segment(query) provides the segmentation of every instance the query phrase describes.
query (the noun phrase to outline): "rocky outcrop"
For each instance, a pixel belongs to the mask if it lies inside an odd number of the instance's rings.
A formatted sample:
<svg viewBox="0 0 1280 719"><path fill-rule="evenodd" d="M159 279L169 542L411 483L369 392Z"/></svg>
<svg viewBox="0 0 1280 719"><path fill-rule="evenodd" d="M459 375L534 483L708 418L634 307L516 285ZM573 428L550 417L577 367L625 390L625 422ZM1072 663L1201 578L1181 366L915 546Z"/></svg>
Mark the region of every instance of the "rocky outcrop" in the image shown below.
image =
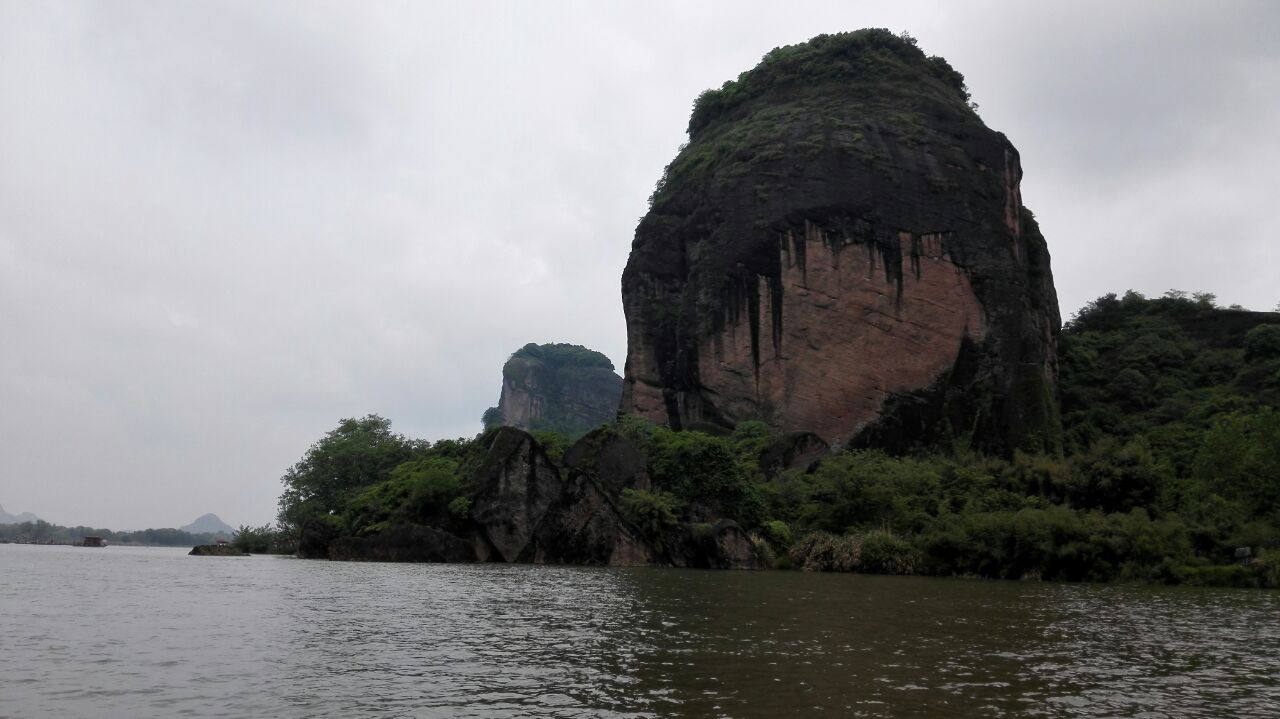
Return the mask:
<svg viewBox="0 0 1280 719"><path fill-rule="evenodd" d="M438 528L420 525L402 525L391 527L374 535L363 537L346 537L334 539L328 546L327 557L336 560L410 562L470 562L476 560L471 546L467 541Z"/></svg>
<svg viewBox="0 0 1280 719"><path fill-rule="evenodd" d="M735 521L723 519L711 524L681 524L668 531L664 538L671 564L678 567L712 569L764 569L765 565L758 550L746 532Z"/></svg>
<svg viewBox="0 0 1280 719"><path fill-rule="evenodd" d="M627 488L648 491L652 489L646 457L634 444L609 427L601 427L588 434L566 451L562 463L574 475L586 476L612 494L617 495Z"/></svg>
<svg viewBox="0 0 1280 719"><path fill-rule="evenodd" d="M541 446L526 432L504 427L495 434L483 464L472 480L471 515L476 525L480 559L511 562L562 563L621 566L661 563L661 559L626 521L616 505L616 493L603 490L593 469L585 461L580 469L569 468L563 481L559 469L550 462ZM599 447L617 444L604 441L598 433L572 447L573 456L600 455Z"/></svg>
<svg viewBox="0 0 1280 719"><path fill-rule="evenodd" d="M470 504L466 518L450 518L439 526L399 525L362 537L337 536L332 522L321 519L305 524L299 544L299 556L343 560L452 562L505 562L624 566L655 565L724 568L759 568L763 565L751 540L735 522L725 520L712 525L676 524L659 536L647 537L624 516L619 501L623 490L651 487L645 458L629 441L608 429L593 431L569 449L562 464L553 463L533 435L505 426L492 433L485 456L468 481L464 494Z"/></svg>
<svg viewBox="0 0 1280 719"><path fill-rule="evenodd" d="M249 554L236 547L229 545L215 545L197 545L189 552L189 556L249 556Z"/></svg>
<svg viewBox="0 0 1280 719"><path fill-rule="evenodd" d="M577 345L561 344L536 345L531 343L514 353L504 365L502 389L498 406L485 413L484 426L509 426L531 431L549 430L576 437L615 417L623 381L615 372L612 362L604 355Z"/></svg>
<svg viewBox="0 0 1280 719"><path fill-rule="evenodd" d="M324 559L330 557L330 546L336 541L340 539L340 533L336 523L327 518L314 518L304 523L301 528L296 551L297 557L309 559Z"/></svg>
<svg viewBox="0 0 1280 719"><path fill-rule="evenodd" d="M760 455L759 466L763 475L768 479L772 479L785 470L794 469L804 472L810 472L815 469L821 459L831 451L826 441L815 433L802 431L797 431L783 434L770 443Z"/></svg>
<svg viewBox="0 0 1280 719"><path fill-rule="evenodd" d="M1005 136L986 127L969 104L962 77L940 58L928 58L909 40L878 29L817 38L803 45L774 50L755 69L698 99L689 127L690 141L668 168L637 231L622 283L629 344L621 409L679 429L763 419L787 431L811 431L834 445L877 446L900 450L964 435L986 451L1058 448L1060 429L1055 393L1058 313L1046 245L1032 216L1020 203L1020 156Z"/></svg>

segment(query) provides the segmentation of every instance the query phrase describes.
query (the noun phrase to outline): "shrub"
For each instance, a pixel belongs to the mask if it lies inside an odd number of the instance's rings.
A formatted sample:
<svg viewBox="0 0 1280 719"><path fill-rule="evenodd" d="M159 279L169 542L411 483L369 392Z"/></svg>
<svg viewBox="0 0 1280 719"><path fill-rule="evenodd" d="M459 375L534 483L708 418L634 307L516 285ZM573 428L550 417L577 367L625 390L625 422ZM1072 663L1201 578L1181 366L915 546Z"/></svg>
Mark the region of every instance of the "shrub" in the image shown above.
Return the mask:
<svg viewBox="0 0 1280 719"><path fill-rule="evenodd" d="M887 532L881 531L873 531L863 535L861 553L858 571L869 573L906 575L916 573L920 553L910 543Z"/></svg>
<svg viewBox="0 0 1280 719"><path fill-rule="evenodd" d="M678 503L675 497L665 492L650 492L629 488L622 490L621 507L623 516L640 530L643 535L652 539L660 537L663 531L677 522L675 512Z"/></svg>
<svg viewBox="0 0 1280 719"><path fill-rule="evenodd" d="M356 534L377 532L393 523L418 523L446 511L451 503L461 493L461 474L458 460L449 457L429 456L425 458L404 463L392 470L390 479L367 488L355 496L347 505L344 516L348 530Z"/></svg>
<svg viewBox="0 0 1280 719"><path fill-rule="evenodd" d="M1267 359L1280 358L1280 325L1274 324L1256 326L1247 332L1244 337L1245 355L1247 359Z"/></svg>
<svg viewBox="0 0 1280 719"><path fill-rule="evenodd" d="M862 544L860 537L852 535L840 536L825 532L813 532L798 539L788 553L791 563L798 568L810 571L832 571L851 572L856 570L861 556Z"/></svg>
<svg viewBox="0 0 1280 719"><path fill-rule="evenodd" d="M778 520L771 520L764 523L761 527L761 532L764 537L771 545L779 550L785 550L793 543L793 537L790 528L785 522Z"/></svg>
<svg viewBox="0 0 1280 719"><path fill-rule="evenodd" d="M450 515L454 518L460 520L466 519L469 515L472 504L471 500L467 497L459 496L450 502L447 509Z"/></svg>
<svg viewBox="0 0 1280 719"><path fill-rule="evenodd" d="M745 469L730 438L718 437L695 431L677 432L665 427L652 427L647 433L637 432L634 426L626 426L619 431L637 433L647 449L650 473L656 486L678 499L680 510L698 520L733 518L745 527L756 527L763 518L763 507L753 475Z"/></svg>
<svg viewBox="0 0 1280 719"><path fill-rule="evenodd" d="M914 574L919 566L920 552L908 542L887 532L876 530L862 534L835 535L823 532L810 533L799 539L792 547L788 556L792 564L806 570L821 571L858 572L880 574Z"/></svg>
<svg viewBox="0 0 1280 719"><path fill-rule="evenodd" d="M234 532L231 544L238 549L246 553L255 554L268 553L276 539L276 531L269 525L263 525L259 527L254 527L246 525L242 525Z"/></svg>

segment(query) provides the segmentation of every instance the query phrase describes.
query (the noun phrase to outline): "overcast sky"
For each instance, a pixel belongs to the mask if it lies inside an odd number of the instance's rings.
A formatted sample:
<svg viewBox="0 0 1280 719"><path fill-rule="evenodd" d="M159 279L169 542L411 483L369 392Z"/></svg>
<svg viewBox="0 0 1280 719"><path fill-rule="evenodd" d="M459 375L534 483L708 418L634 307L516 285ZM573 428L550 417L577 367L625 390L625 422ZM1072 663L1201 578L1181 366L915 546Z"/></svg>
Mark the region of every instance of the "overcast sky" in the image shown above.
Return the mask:
<svg viewBox="0 0 1280 719"><path fill-rule="evenodd" d="M0 2L0 505L60 523L123 529L179 525L212 511L233 525L272 521L282 473L342 417L381 413L406 435L434 439L475 434L484 408L496 403L504 358L526 342L570 341L604 351L621 370L626 345L619 284L633 232L656 180L681 143L693 97L755 65L766 51L820 34L873 26L911 32L928 54L942 54L964 74L986 124L1007 134L1023 155L1023 198L1047 236L1064 320L1087 300L1109 291L1202 290L1257 310L1280 303L1280 212L1280 3L1254 2L953 2L347 2Z"/></svg>

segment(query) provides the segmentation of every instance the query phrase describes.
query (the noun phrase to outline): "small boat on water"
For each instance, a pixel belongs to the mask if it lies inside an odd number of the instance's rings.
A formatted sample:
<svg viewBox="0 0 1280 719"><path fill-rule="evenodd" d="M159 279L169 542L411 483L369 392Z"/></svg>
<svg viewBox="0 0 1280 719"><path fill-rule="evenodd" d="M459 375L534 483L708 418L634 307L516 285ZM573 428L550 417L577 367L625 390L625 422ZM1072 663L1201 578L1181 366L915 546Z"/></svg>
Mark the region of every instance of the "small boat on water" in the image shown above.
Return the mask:
<svg viewBox="0 0 1280 719"><path fill-rule="evenodd" d="M81 546L86 547L96 547L103 548L107 546L107 542L100 536L84 536Z"/></svg>

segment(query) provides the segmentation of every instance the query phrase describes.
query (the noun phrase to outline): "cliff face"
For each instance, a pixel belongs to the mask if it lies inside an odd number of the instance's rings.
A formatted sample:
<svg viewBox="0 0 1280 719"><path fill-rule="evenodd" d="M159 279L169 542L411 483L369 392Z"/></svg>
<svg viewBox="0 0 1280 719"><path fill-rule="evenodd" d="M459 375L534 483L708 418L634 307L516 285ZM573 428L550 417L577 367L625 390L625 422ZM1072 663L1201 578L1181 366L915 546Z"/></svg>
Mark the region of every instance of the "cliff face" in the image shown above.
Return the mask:
<svg viewBox="0 0 1280 719"><path fill-rule="evenodd" d="M604 355L577 345L559 344L536 345L531 343L514 353L504 365L502 390L498 407L486 413L485 426L510 426L530 431L549 430L577 436L615 418L623 380L615 373L611 361Z"/></svg>
<svg viewBox="0 0 1280 719"><path fill-rule="evenodd" d="M764 419L789 430L812 431L834 444L873 445L897 450L971 433L977 447L994 451L1058 448L1060 429L1055 393L1058 311L1045 243L1031 214L1021 205L1019 154L1003 135L986 127L968 104L962 77L939 58L926 58L911 41L877 29L820 38L770 53L756 69L699 98L690 122L690 142L670 165L637 229L621 288L629 332L622 409L677 428Z"/></svg>

